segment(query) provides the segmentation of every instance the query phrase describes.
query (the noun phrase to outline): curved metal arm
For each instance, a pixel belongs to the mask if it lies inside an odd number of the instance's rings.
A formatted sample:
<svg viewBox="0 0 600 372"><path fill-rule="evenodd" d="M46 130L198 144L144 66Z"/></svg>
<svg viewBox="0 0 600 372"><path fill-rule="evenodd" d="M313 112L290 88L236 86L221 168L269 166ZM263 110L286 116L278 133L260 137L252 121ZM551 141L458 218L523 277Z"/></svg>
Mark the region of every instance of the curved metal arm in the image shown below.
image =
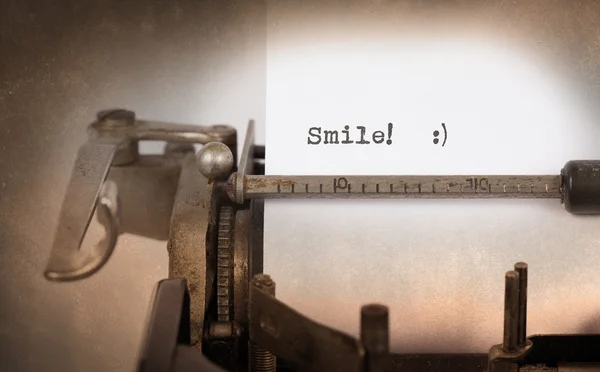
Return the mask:
<svg viewBox="0 0 600 372"><path fill-rule="evenodd" d="M220 141L235 149L237 132L233 127L226 125L198 126L173 124L150 121L136 120L134 112L120 109L104 111L98 114L98 119L89 126L91 139L80 148L59 217L55 238L45 273L47 279L57 281L65 281L81 279L90 276L101 268L109 258L114 249L119 232L117 189L114 183L106 181L111 165L128 165L137 159L137 142L145 140L160 140L170 142L205 144L214 141ZM92 252L88 254L81 252L80 248L97 205L101 204L98 211L99 219L106 229L106 236Z"/></svg>
<svg viewBox="0 0 600 372"><path fill-rule="evenodd" d="M105 181L118 144L114 143L104 143L88 142L80 148L59 217L57 230L50 257L45 272L46 279L57 281L65 281L81 279L91 275L96 272L107 262L115 247L119 230L117 186L111 181ZM106 236L92 251L83 255L80 248L97 205L101 206L98 210L100 222L104 225Z"/></svg>

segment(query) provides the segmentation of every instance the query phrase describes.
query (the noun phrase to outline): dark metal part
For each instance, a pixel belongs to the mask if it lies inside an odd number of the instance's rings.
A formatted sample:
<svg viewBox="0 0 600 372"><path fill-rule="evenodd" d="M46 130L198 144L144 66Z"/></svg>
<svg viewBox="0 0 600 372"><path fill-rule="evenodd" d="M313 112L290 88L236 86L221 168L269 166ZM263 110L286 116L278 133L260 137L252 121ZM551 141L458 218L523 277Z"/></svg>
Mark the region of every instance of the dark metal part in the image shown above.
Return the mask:
<svg viewBox="0 0 600 372"><path fill-rule="evenodd" d="M264 239L264 200L256 199L257 200L250 200L251 223L249 262L248 261L250 278L252 278L256 275L263 272L264 260L264 251L263 247Z"/></svg>
<svg viewBox="0 0 600 372"><path fill-rule="evenodd" d="M361 310L360 333L360 339L366 351L366 370L370 372L389 372L393 366L389 348L389 312L386 306L378 304L364 305Z"/></svg>
<svg viewBox="0 0 600 372"><path fill-rule="evenodd" d="M488 372L513 371L525 358L530 353L533 343L525 337L526 321L526 312L527 264L520 262L514 265L515 270L506 272L505 277L505 302L503 343L499 345L495 345L490 349L488 359ZM524 272L525 276L521 278L519 272ZM523 340L519 340L522 335Z"/></svg>
<svg viewBox="0 0 600 372"><path fill-rule="evenodd" d="M249 372L275 372L277 363L276 358L271 352L255 342L251 332L249 343ZM258 274L251 280L251 288L259 290L264 294L274 298L276 293L275 289L276 289L275 283L268 275ZM261 326L264 320L260 319Z"/></svg>
<svg viewBox="0 0 600 372"><path fill-rule="evenodd" d="M538 364L542 364L550 366L556 366L561 363L600 363L600 334L592 334L586 335L575 334L571 335L537 335L529 338L533 344L531 350L526 356L523 363L533 365Z"/></svg>
<svg viewBox="0 0 600 372"><path fill-rule="evenodd" d="M505 353L513 353L517 351L519 344L518 340L519 334L519 274L515 271L510 271L505 274L505 297L504 326L503 349Z"/></svg>
<svg viewBox="0 0 600 372"><path fill-rule="evenodd" d="M202 350L207 357L223 368L229 371L235 371L238 367L238 362L240 359L239 351L240 347L239 334L231 322L213 322L210 326L209 333L205 337L203 341Z"/></svg>
<svg viewBox="0 0 600 372"><path fill-rule="evenodd" d="M582 160L578 161L568 161L561 172L564 182L564 206L567 211L574 214L600 214L600 161L594 160Z"/></svg>
<svg viewBox="0 0 600 372"><path fill-rule="evenodd" d="M249 313L249 325L250 339L275 355L289 362L298 371L328 371L359 372L364 371L365 353L363 346L359 341L346 334L317 323L295 311L256 285L251 285L250 290Z"/></svg>
<svg viewBox="0 0 600 372"><path fill-rule="evenodd" d="M234 244L233 239L235 218L233 208L229 206L220 207L217 249L217 320L220 322L228 322L232 320L231 316L233 305L233 250Z"/></svg>
<svg viewBox="0 0 600 372"><path fill-rule="evenodd" d="M524 347L526 343L527 331L527 300L528 278L528 265L523 262L519 262L514 265L514 271L518 273L519 279L518 294L518 337L517 341L518 347Z"/></svg>
<svg viewBox="0 0 600 372"><path fill-rule="evenodd" d="M251 218L251 213L249 209L237 211L235 222L235 231L233 261L233 320L241 329L247 329L248 317L247 318L249 282L250 284L249 262L251 261L250 254Z"/></svg>
<svg viewBox="0 0 600 372"><path fill-rule="evenodd" d="M556 370L559 372L600 372L600 364L582 363L561 363Z"/></svg>
<svg viewBox="0 0 600 372"><path fill-rule="evenodd" d="M253 342L249 340L249 359L248 363L249 367L249 372L275 372L277 369L277 361L275 356L265 349Z"/></svg>
<svg viewBox="0 0 600 372"><path fill-rule="evenodd" d="M395 370L399 372L486 372L487 368L488 354L447 354L449 355L431 354L403 355L399 354L392 356Z"/></svg>
<svg viewBox="0 0 600 372"><path fill-rule="evenodd" d="M226 372L210 361L198 350L190 346L190 337L189 310L190 300L185 279L169 279L160 281L156 288L147 328L148 330L137 368L137 372L194 372L198 371L215 372Z"/></svg>

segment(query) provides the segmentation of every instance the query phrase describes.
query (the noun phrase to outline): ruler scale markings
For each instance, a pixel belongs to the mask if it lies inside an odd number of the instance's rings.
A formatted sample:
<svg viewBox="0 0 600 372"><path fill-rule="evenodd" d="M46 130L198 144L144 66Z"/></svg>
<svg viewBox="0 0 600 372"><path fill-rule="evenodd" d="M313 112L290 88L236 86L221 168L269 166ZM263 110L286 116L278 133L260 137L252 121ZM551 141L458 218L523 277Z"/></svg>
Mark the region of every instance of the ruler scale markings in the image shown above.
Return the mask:
<svg viewBox="0 0 600 372"><path fill-rule="evenodd" d="M317 176L280 176L246 175L242 186L245 198L300 198L304 197L333 198L346 198L350 197L369 198L492 198L560 198L562 190L561 185L561 176L557 175L535 176L480 176L476 177L464 176ZM227 186L229 192L234 189L236 184L232 181ZM303 185L303 193L296 189L296 184ZM318 186L318 193L310 190ZM352 184L361 186L352 188Z"/></svg>

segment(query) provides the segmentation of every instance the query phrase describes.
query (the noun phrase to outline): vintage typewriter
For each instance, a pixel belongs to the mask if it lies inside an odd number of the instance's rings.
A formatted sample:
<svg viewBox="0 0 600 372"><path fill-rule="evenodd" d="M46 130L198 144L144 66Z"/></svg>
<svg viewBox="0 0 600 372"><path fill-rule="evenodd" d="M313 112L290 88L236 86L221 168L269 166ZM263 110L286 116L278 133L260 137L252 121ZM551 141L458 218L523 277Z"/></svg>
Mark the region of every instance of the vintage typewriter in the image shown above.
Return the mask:
<svg viewBox="0 0 600 372"><path fill-rule="evenodd" d="M93 275L108 261L122 232L168 241L169 278L159 282L153 300L146 338L138 365L139 372L244 371L334 371L357 372L402 371L600 371L600 335L527 335L527 263L519 262L505 274L504 337L485 354L394 354L389 345L388 308L383 304L367 304L356 310L360 325L360 339L313 321L277 299L274 282L263 270L263 207L265 198L554 198L562 202L567 212L577 214L600 214L600 161L569 161L557 175L521 176L264 176L265 147L254 144L254 124L250 121L238 161L237 130L227 125L197 126L170 124L137 119L133 112L120 109L101 112L89 127L89 140L79 150L63 204L45 277L53 281L72 281ZM106 231L104 239L89 252L79 248L95 212ZM162 155L139 155L138 142L148 140L163 141L167 144ZM202 145L197 154L195 145Z"/></svg>

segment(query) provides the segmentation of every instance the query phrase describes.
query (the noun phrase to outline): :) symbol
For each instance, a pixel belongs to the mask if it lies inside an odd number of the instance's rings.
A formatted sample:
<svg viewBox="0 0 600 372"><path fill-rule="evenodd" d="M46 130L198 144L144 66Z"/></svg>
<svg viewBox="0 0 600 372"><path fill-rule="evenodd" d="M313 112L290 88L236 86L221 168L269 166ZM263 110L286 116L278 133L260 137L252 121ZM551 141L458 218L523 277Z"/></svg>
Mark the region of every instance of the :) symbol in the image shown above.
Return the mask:
<svg viewBox="0 0 600 372"><path fill-rule="evenodd" d="M437 130L436 129L433 133L434 138L433 141L434 144L438 144L439 142L439 138L437 138L440 134L441 133ZM442 144L442 148L445 144L447 139L447 131L446 127L444 123L441 124L444 131L444 139Z"/></svg>

